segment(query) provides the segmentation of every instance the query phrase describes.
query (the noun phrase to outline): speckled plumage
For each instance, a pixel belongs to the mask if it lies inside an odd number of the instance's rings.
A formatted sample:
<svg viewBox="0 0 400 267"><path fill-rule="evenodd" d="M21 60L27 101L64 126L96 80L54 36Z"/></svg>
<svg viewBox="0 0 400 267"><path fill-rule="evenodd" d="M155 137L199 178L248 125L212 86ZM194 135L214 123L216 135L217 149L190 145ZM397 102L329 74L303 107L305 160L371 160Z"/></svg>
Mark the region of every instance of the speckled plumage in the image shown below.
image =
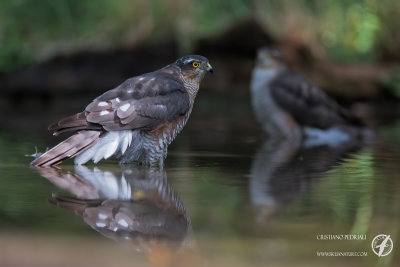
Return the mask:
<svg viewBox="0 0 400 267"><path fill-rule="evenodd" d="M162 166L167 154L168 145L172 142L185 125L190 115L201 81L207 72L212 72L212 67L204 56L191 55L180 58L176 62L157 71L130 78L117 87L103 94L95 99L81 112L61 120L48 127L55 135L72 131L77 133L69 138L68 146L62 143L44 154L30 164L37 166L47 166L57 164L66 159L76 156L75 164L80 165L92 160L96 163L102 159L106 159L114 155L121 158L121 163L138 162L147 165L158 165Z"/></svg>

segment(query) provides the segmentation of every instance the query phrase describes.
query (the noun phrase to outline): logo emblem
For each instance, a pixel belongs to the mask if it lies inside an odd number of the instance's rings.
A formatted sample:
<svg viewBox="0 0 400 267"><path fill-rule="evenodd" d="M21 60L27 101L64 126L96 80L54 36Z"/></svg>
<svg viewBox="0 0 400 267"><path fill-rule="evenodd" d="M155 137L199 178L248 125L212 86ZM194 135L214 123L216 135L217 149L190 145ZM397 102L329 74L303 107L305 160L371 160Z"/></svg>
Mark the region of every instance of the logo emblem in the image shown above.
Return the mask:
<svg viewBox="0 0 400 267"><path fill-rule="evenodd" d="M386 256L391 253L391 252L393 248L393 242L391 238L390 239L390 235L381 234L376 236L375 236L371 244L372 250L378 257Z"/></svg>

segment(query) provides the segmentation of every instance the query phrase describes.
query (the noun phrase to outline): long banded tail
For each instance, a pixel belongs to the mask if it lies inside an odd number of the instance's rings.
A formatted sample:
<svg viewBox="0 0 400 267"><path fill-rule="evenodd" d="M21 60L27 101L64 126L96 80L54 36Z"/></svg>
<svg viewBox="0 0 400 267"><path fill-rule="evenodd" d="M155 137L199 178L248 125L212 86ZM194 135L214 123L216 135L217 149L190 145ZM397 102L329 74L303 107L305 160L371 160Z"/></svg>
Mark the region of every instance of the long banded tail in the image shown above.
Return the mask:
<svg viewBox="0 0 400 267"><path fill-rule="evenodd" d="M47 166L56 165L60 163L66 159L71 158L95 144L100 138L101 132L99 131L81 131L70 137L43 154L39 157L30 163L31 166L40 166L44 167Z"/></svg>

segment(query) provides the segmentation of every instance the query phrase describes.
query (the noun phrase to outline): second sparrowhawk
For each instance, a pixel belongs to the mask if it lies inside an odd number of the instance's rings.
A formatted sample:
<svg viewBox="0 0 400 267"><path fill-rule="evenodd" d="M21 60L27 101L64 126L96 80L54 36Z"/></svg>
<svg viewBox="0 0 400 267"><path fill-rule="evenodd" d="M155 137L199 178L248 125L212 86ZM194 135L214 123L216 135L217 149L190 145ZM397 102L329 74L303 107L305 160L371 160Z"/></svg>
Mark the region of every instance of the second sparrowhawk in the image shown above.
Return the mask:
<svg viewBox="0 0 400 267"><path fill-rule="evenodd" d="M253 71L251 83L251 88L252 102L256 117L263 126L266 132L272 136L276 137L299 140L306 139L312 139L317 143L321 142L344 141L348 140L354 136L358 138L359 134L370 133L363 127L363 123L346 109L337 104L334 100L329 97L321 90L309 82L304 78L290 70L284 62L279 52L268 48L262 48L258 50L256 66Z"/></svg>

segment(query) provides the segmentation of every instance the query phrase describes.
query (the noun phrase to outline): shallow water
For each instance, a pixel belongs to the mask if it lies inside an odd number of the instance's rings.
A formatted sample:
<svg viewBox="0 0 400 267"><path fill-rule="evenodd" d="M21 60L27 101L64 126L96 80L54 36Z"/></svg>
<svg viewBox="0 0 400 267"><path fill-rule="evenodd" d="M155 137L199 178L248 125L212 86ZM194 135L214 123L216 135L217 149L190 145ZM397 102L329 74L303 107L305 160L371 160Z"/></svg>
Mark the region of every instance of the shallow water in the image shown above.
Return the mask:
<svg viewBox="0 0 400 267"><path fill-rule="evenodd" d="M250 266L339 266L374 266L378 264L393 266L399 265L400 173L400 119L379 127L382 138L375 143L365 146L349 144L334 148L320 147L301 149L285 142L266 139L254 120L248 100L214 96L200 95L189 123L170 148L164 171L131 166L119 166L116 160L108 160L97 165L75 168L69 160L58 168L36 169L27 166L32 158L24 156L35 152L35 145L42 152L47 145L54 145L58 139L51 137L43 127L29 125L44 125L76 110L86 99L76 100L77 103L64 109L54 104L50 113L40 109L25 115L22 125L9 123L8 128L3 125L0 134L0 266ZM378 234L389 234L394 244L393 251L387 256L379 257L372 252L371 241ZM318 252L361 252L367 256L317 256ZM347 240L356 237L362 240Z"/></svg>

